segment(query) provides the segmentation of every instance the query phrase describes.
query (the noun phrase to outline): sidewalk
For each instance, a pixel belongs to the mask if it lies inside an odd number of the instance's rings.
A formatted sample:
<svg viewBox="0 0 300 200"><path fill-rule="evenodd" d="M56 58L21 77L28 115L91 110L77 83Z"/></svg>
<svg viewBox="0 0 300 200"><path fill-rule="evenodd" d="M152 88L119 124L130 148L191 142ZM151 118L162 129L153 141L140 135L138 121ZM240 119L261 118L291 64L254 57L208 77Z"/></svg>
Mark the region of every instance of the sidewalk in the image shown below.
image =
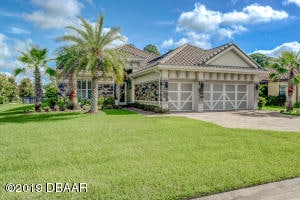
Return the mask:
<svg viewBox="0 0 300 200"><path fill-rule="evenodd" d="M299 200L300 198L300 178L296 178L292 179L278 182L270 183L262 185L246 188L218 194L203 197L194 199L192 200Z"/></svg>

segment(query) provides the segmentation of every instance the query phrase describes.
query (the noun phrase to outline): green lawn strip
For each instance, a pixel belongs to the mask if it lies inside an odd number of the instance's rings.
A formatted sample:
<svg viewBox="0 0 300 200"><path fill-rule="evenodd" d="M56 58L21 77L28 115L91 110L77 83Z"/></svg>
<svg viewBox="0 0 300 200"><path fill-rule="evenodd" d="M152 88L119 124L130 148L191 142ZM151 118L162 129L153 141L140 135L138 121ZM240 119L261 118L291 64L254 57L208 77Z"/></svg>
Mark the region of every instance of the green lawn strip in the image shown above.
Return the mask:
<svg viewBox="0 0 300 200"><path fill-rule="evenodd" d="M61 199L174 199L191 197L235 189L300 176L300 134L296 133L237 129L227 129L210 123L178 117L147 117L128 111L106 111L96 115L91 115L79 113L58 113L24 114L16 113L13 109L18 109L18 105L0 106L0 181L1 189L7 182L18 183L26 183L83 182L88 183L88 193L5 193L4 188L0 190L0 199ZM4 119L16 117L16 121ZM26 120L25 115L31 120ZM62 116L57 114L67 114Z"/></svg>
<svg viewBox="0 0 300 200"><path fill-rule="evenodd" d="M262 110L275 111L281 112L283 114L296 116L300 116L300 108L294 108L294 110L289 112L287 112L285 107L277 106L266 106L262 108Z"/></svg>

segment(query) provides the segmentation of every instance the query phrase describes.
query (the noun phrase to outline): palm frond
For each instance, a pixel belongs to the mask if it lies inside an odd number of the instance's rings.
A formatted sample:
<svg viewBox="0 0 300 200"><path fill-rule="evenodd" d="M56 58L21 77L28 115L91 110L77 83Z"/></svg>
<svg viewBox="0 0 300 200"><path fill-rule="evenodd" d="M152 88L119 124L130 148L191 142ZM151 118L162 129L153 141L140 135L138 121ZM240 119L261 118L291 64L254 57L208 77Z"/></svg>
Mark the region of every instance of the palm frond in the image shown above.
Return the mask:
<svg viewBox="0 0 300 200"><path fill-rule="evenodd" d="M15 76L16 76L22 73L24 74L26 71L26 69L24 68L18 68L16 69L15 69L13 73L14 75Z"/></svg>
<svg viewBox="0 0 300 200"><path fill-rule="evenodd" d="M94 38L94 32L93 28L90 23L87 22L84 18L80 17L78 17L82 23L83 28L84 27L90 41L91 39L93 42Z"/></svg>
<svg viewBox="0 0 300 200"><path fill-rule="evenodd" d="M52 77L56 76L57 72L56 74L56 70L50 67L46 68L46 71L45 72L51 77Z"/></svg>

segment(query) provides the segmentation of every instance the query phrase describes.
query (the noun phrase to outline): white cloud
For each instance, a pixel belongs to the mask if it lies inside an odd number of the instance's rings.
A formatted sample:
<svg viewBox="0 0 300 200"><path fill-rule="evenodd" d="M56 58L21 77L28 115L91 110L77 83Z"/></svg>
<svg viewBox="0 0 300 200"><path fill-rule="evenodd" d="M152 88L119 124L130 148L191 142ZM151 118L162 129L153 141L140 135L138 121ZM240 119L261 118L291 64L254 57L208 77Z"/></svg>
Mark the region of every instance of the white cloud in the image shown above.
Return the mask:
<svg viewBox="0 0 300 200"><path fill-rule="evenodd" d="M121 34L118 35L121 35L123 37L124 41L120 40L116 40L113 42L112 43L109 47L110 48L119 46L127 43L128 39L127 37ZM103 28L103 34L105 34L109 32L111 28Z"/></svg>
<svg viewBox="0 0 300 200"><path fill-rule="evenodd" d="M7 38L6 36L0 33L0 50L1 48L0 55L0 68L2 68L6 67L7 61L7 60L12 54L9 48L9 47L6 42Z"/></svg>
<svg viewBox="0 0 300 200"><path fill-rule="evenodd" d="M48 1L40 0L32 0L32 3L40 8L41 9L37 10L30 14L24 14L25 19L32 22L38 26L45 29L54 28L61 28L74 23L75 20L76 22L76 18L80 13L81 9L83 5L77 0L60 0L58 4L58 0L46 0Z"/></svg>
<svg viewBox="0 0 300 200"><path fill-rule="evenodd" d="M296 4L299 8L300 6L300 0L288 0L283 3L285 4Z"/></svg>
<svg viewBox="0 0 300 200"><path fill-rule="evenodd" d="M202 48L207 49L211 48L211 45L209 41L210 40L210 36L207 34L198 34L195 32L191 31L186 33L186 37L184 37L180 39L177 41L175 41L171 38L167 40L163 41L163 42L161 45L162 48L169 48L174 46L177 47L184 44L189 43Z"/></svg>
<svg viewBox="0 0 300 200"><path fill-rule="evenodd" d="M168 48L173 46L174 44L174 40L171 38L167 40L164 40L161 46L163 48Z"/></svg>
<svg viewBox="0 0 300 200"><path fill-rule="evenodd" d="M178 31L186 30L199 32L220 33L223 37L227 35L228 38L232 38L234 34L237 34L246 30L245 26L249 24L267 23L273 20L279 20L286 19L289 15L284 11L274 10L271 6L262 6L258 4L252 4L242 9L242 11L235 11L224 13L207 9L203 4L196 3L193 11L183 12L178 19L177 28Z"/></svg>
<svg viewBox="0 0 300 200"><path fill-rule="evenodd" d="M205 5L196 2L194 9L186 12L182 12L178 19L176 29L179 33L183 35L181 39L176 42L171 38L162 42L161 47L165 48L173 46L177 46L185 42L191 43L197 46L204 48L210 48L212 43L209 41L213 39L216 40L233 39L235 35L240 34L248 30L247 26L252 25L266 23L277 20L282 20L287 18L290 16L285 11L273 9L271 6L262 6L258 4L252 4L245 7L239 11L223 12L211 10L207 9ZM231 3L234 4L238 2L238 0L231 0Z"/></svg>
<svg viewBox="0 0 300 200"><path fill-rule="evenodd" d="M294 42L284 43L282 45L278 46L271 50L257 50L252 53L259 53L264 54L268 56L274 57L278 57L281 53L281 52L286 51L298 52L300 49L300 43L295 41Z"/></svg>
<svg viewBox="0 0 300 200"><path fill-rule="evenodd" d="M221 14L220 12L216 11L207 10L205 6L200 4L196 3L193 11L185 12L183 12L180 16L178 20L177 30L188 29L188 30L197 31L211 31L217 29L222 21Z"/></svg>
<svg viewBox="0 0 300 200"><path fill-rule="evenodd" d="M32 33L28 30L16 27L11 27L9 31L10 33L17 34L29 34Z"/></svg>

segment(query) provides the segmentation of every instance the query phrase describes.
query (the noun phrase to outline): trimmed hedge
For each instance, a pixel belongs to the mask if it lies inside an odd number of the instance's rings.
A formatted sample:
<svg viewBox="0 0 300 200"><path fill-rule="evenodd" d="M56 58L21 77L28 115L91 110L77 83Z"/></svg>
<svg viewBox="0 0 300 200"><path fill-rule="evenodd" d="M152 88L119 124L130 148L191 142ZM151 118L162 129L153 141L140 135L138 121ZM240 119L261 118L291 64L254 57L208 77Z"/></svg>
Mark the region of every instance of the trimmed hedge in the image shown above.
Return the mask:
<svg viewBox="0 0 300 200"><path fill-rule="evenodd" d="M147 111L149 111L157 113L167 113L170 111L167 109L162 108L159 106L153 105L143 104L136 102L134 103L132 103L128 105L139 109L141 109Z"/></svg>

